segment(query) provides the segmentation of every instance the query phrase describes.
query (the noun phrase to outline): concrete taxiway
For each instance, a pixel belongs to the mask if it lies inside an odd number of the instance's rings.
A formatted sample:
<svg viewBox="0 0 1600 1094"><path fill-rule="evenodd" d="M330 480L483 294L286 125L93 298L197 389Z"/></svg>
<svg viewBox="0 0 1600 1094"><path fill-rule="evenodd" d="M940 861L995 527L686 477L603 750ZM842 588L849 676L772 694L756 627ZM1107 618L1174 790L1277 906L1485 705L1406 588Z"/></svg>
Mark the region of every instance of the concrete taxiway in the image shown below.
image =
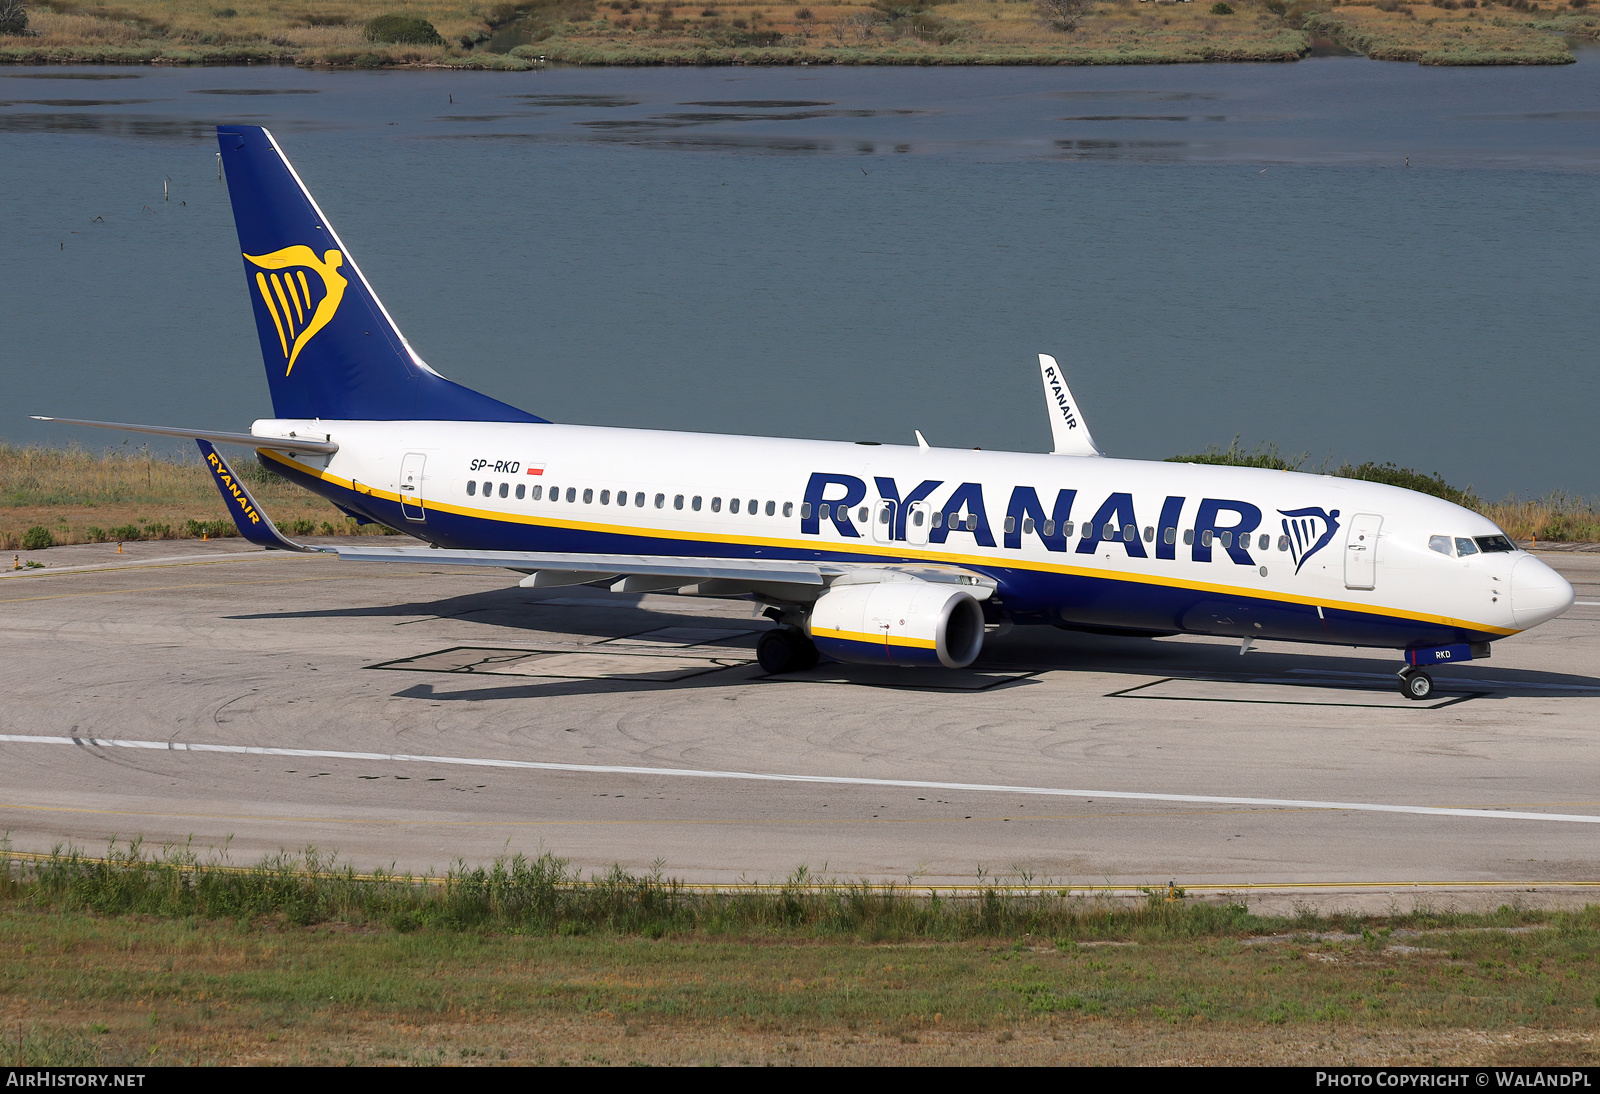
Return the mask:
<svg viewBox="0 0 1600 1094"><path fill-rule="evenodd" d="M946 884L1029 877L1075 888L1161 884L1437 897L1502 901L1510 888L1600 896L1600 555L1543 555L1577 586L1579 605L1559 620L1495 645L1492 659L1439 671L1435 699L1410 703L1394 687L1394 653L1263 643L1243 657L1235 643L1189 638L1129 640L1030 628L991 638L975 672L935 673L828 665L794 677L766 677L754 662L754 641L768 624L744 601L517 588L510 572L341 563L221 541L59 548L31 556L49 565L0 578L0 826L20 851L71 843L97 854L111 837L224 849L234 863L311 845L357 865L423 870L548 849L590 869L616 864L706 882L779 879L804 863L814 874Z"/></svg>

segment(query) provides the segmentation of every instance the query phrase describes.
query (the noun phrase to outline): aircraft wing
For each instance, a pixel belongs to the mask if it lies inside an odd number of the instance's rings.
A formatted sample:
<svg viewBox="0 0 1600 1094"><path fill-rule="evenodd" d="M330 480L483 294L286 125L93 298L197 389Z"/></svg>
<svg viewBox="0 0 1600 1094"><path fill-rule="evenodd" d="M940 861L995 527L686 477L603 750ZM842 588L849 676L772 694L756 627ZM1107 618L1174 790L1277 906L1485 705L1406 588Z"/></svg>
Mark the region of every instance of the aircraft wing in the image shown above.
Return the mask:
<svg viewBox="0 0 1600 1094"><path fill-rule="evenodd" d="M965 568L926 563L859 563L778 559L748 559L657 555L614 555L478 550L399 546L338 545L327 548L343 561L486 566L527 572L529 576L520 583L526 588L608 583L612 592L639 592L673 590L692 586L701 594L738 595L747 592L766 592L801 601L813 600L833 585L905 580L915 580L964 585L976 599L987 599L997 586L993 578Z"/></svg>

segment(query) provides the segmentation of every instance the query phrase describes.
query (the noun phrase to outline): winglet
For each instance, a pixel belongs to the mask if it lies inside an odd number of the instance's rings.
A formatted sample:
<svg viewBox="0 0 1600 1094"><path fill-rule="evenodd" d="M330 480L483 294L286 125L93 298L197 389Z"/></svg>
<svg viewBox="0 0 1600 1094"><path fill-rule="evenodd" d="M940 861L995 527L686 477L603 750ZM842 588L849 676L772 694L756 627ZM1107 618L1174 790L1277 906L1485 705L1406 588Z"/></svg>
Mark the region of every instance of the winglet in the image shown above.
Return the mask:
<svg viewBox="0 0 1600 1094"><path fill-rule="evenodd" d="M1103 452L1093 440L1081 411L1071 393L1055 357L1040 353L1039 362L1050 416L1053 438L1052 454L1083 456L1104 456Z"/></svg>
<svg viewBox="0 0 1600 1094"><path fill-rule="evenodd" d="M308 553L323 553L323 549L299 544L283 536L250 494L238 476L208 440L196 439L204 462L210 471L236 525L243 537L266 548Z"/></svg>

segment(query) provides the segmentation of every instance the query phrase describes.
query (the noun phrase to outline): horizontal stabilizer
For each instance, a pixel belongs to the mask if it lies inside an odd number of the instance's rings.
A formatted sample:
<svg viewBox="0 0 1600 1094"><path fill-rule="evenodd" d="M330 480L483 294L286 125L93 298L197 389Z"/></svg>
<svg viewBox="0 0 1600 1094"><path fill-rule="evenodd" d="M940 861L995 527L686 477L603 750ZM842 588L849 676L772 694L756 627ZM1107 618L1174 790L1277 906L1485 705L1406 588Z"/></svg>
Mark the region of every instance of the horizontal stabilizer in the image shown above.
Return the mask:
<svg viewBox="0 0 1600 1094"><path fill-rule="evenodd" d="M196 439L203 459L215 482L241 535L249 541L268 548L307 553L324 553L325 549L305 546L291 541L282 535L260 507L231 467L206 439Z"/></svg>
<svg viewBox="0 0 1600 1094"><path fill-rule="evenodd" d="M1053 436L1052 454L1083 456L1104 456L1091 436L1082 412L1071 394L1056 358L1040 353L1039 360Z"/></svg>
<svg viewBox="0 0 1600 1094"><path fill-rule="evenodd" d="M34 420L147 434L226 444L291 453L332 454L338 451L339 445L328 440L325 435L320 439L291 437L283 438L257 436L249 433L169 427L70 419L33 415Z"/></svg>

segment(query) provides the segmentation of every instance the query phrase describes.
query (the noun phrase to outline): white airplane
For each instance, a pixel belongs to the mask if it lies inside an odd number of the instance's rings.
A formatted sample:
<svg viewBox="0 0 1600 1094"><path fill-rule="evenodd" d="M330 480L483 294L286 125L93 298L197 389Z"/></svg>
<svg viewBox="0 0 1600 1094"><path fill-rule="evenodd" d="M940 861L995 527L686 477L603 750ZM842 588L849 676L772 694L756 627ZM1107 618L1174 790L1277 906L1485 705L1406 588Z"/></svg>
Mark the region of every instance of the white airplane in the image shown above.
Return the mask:
<svg viewBox="0 0 1600 1094"><path fill-rule="evenodd" d="M252 125L217 129L275 412L243 433L50 419L196 440L244 537L273 549L334 552L344 561L482 565L522 572L524 587L575 585L753 599L777 625L759 640L758 661L771 674L809 667L822 655L850 663L966 668L979 656L987 630L1030 623L1119 636L1212 635L1241 640L1241 653L1265 639L1403 650L1400 691L1414 700L1433 694L1429 667L1487 656L1490 643L1560 616L1575 600L1570 584L1480 515L1440 499L1380 484L1303 473L1105 458L1053 358L1039 356L1055 447L1048 455L929 447L918 432L915 446L792 440L553 424L441 377L408 344L270 133ZM264 467L326 498L349 515L406 533L428 546L301 546L280 534L212 444L253 447Z"/></svg>

